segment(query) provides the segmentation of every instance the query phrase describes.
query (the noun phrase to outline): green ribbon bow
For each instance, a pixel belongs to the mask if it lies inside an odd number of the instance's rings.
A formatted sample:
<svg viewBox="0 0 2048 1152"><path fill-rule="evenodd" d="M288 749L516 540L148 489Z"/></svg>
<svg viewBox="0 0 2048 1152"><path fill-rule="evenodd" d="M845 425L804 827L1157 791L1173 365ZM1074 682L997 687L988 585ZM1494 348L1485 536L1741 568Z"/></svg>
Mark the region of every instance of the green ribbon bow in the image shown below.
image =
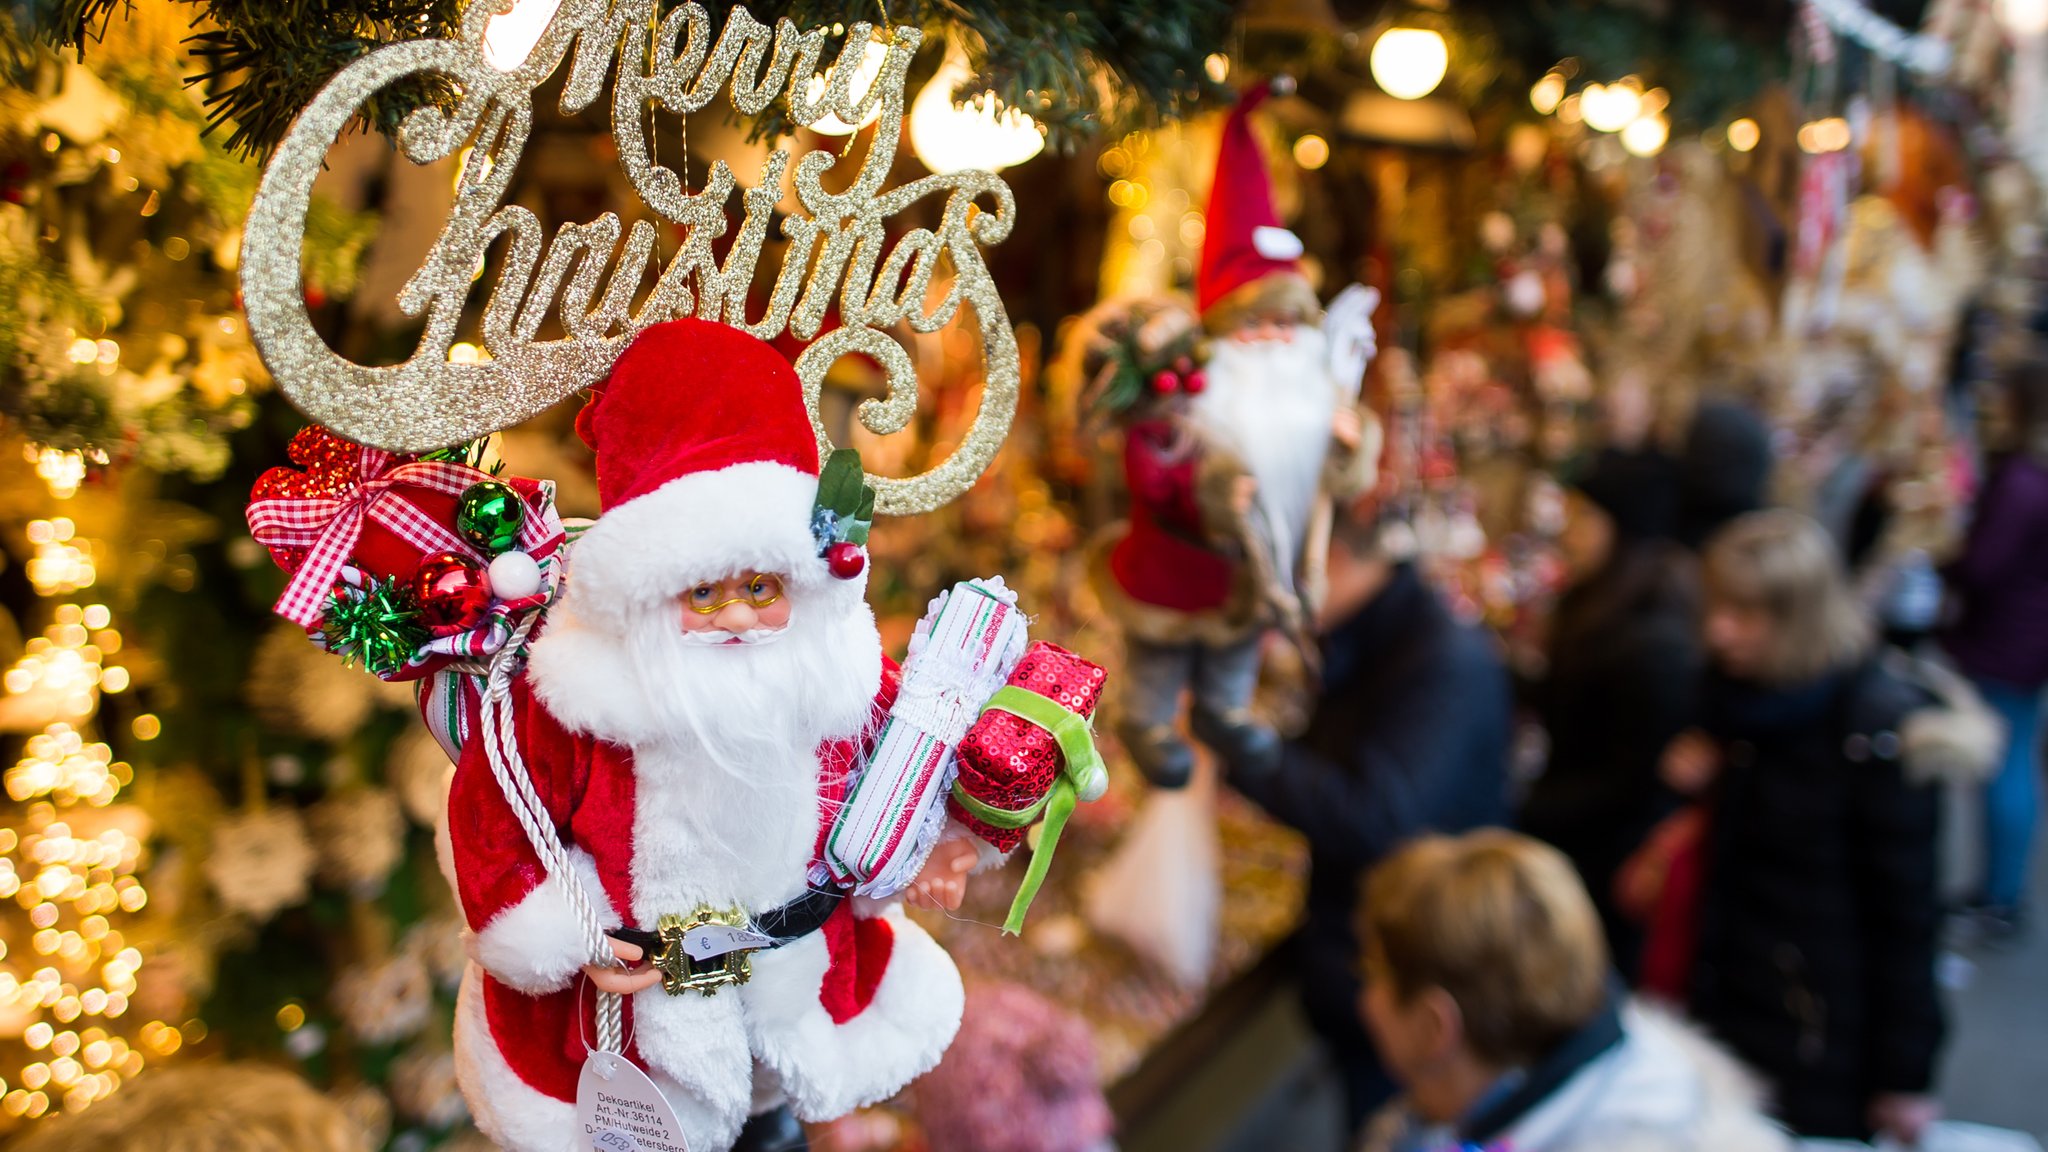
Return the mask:
<svg viewBox="0 0 2048 1152"><path fill-rule="evenodd" d="M1062 830L1085 792L1090 800L1100 797L1108 778L1087 720L1052 699L1012 684L998 690L983 708L983 715L992 710L1011 713L1050 732L1058 743L1064 761L1061 773L1045 796L1023 809L1012 810L993 807L968 794L958 781L954 782L952 796L967 812L988 825L1006 829L1023 829L1043 817L1044 825L1038 845L1003 926L1003 932L1014 935L1020 932L1026 914L1046 876Z"/></svg>

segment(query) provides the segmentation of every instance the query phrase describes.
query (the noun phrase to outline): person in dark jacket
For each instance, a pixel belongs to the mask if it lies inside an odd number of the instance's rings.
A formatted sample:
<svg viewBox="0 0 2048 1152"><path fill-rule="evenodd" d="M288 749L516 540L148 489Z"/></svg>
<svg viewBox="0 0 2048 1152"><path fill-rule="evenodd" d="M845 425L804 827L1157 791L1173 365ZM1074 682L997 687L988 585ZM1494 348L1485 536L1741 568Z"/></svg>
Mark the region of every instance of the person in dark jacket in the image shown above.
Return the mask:
<svg viewBox="0 0 2048 1152"><path fill-rule="evenodd" d="M1688 548L1698 549L1715 531L1735 518L1766 506L1775 457L1769 428L1757 411L1731 400L1711 399L1700 402L1690 423L1679 462L1680 500L1678 538Z"/></svg>
<svg viewBox="0 0 2048 1152"><path fill-rule="evenodd" d="M1577 868L1600 914L1616 969L1629 979L1635 976L1643 928L1615 906L1614 875L1674 803L1658 779L1658 764L1664 748L1691 723L1700 663L1693 568L1689 556L1668 538L1676 526L1677 489L1674 464L1656 451L1603 452L1567 493L1567 522L1561 544L1574 579L1557 606L1546 648L1547 675L1531 692L1550 742L1547 767L1532 783L1520 812L1520 828L1562 850Z"/></svg>
<svg viewBox="0 0 2048 1152"><path fill-rule="evenodd" d="M2002 766L1984 790L1984 885L1977 910L1979 921L1994 937L2016 934L2023 924L2023 891L2040 804L2039 765L2043 691L2048 682L2048 358L2038 355L2019 364L2006 378L2004 421L2010 450L1996 459L1977 502L1963 551L1944 574L1961 611L1943 640L1946 650L2008 724L2008 740Z"/></svg>
<svg viewBox="0 0 2048 1152"><path fill-rule="evenodd" d="M1410 838L1428 832L1455 832L1506 821L1506 769L1511 721L1511 684L1490 636L1455 619L1413 566L1381 556L1371 527L1342 517L1330 550L1323 621L1323 691L1304 736L1265 756L1218 739L1230 783L1276 818L1304 832L1312 854L1305 924L1293 943L1306 1011L1341 1067L1354 1130L1395 1092L1358 1019L1357 943L1352 922L1360 874Z"/></svg>
<svg viewBox="0 0 2048 1152"><path fill-rule="evenodd" d="M1789 511L1773 510L1740 518L1713 539L1704 559L1704 638L1713 665L1703 695L1701 729L1681 737L1667 753L1663 773L1675 789L1704 793L1711 809L1690 1001L1695 1015L1772 1083L1779 1117L1801 1136L1862 1140L1881 1130L1910 1146L1939 1112L1929 1091L1944 1027L1933 976L1939 915L1936 885L1937 789L1908 781L1901 759L1900 722L1926 699L1872 655L1874 627L1848 587L1833 545L1819 524Z"/></svg>

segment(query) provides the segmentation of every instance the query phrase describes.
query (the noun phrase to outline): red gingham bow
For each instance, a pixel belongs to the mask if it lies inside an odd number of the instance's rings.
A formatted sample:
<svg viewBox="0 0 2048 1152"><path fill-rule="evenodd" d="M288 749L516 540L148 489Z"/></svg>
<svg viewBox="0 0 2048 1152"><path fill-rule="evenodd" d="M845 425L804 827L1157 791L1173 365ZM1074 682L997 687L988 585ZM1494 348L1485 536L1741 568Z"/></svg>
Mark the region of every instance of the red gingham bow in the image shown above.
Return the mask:
<svg viewBox="0 0 2048 1152"><path fill-rule="evenodd" d="M311 549L274 608L278 614L310 630L319 623L330 592L355 548L366 522L372 519L426 554L452 550L477 555L450 527L436 522L407 500L392 497L398 485L422 487L458 496L471 486L492 477L478 469L448 461L414 461L391 467L395 454L361 446L358 475L365 479L340 496L276 497L251 502L246 513L252 537L267 548L304 547ZM520 547L536 552L561 530L555 517L529 516L521 528Z"/></svg>

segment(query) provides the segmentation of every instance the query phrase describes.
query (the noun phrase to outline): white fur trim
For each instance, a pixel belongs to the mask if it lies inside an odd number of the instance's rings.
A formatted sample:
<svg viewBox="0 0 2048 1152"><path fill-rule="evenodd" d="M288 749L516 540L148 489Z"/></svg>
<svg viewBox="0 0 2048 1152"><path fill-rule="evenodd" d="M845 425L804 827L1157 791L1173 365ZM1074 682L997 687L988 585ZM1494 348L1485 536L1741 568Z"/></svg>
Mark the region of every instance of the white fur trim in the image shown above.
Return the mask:
<svg viewBox="0 0 2048 1152"><path fill-rule="evenodd" d="M582 618L623 628L629 621L627 606L677 598L695 583L751 571L780 573L804 588L835 581L817 550L809 527L819 485L816 477L776 463L754 462L680 477L608 511L576 542L571 554L571 595Z"/></svg>
<svg viewBox="0 0 2048 1152"><path fill-rule="evenodd" d="M513 1152L583 1152L575 1137L574 1103L556 1100L525 1083L506 1061L490 1029L483 995L481 970L473 963L466 971L458 998L454 1034L457 1081L477 1127L496 1144ZM713 1108L705 1098L655 1067L649 1074L681 1124L690 1148L696 1149L727 1148L737 1138L748 1109ZM649 996L667 997L657 986L634 1003L636 1013L643 1011ZM747 1102L751 1104L754 1080L749 1072ZM553 1043L553 1038L535 1038L530 1042ZM689 1000L702 999L691 993Z"/></svg>
<svg viewBox="0 0 2048 1152"><path fill-rule="evenodd" d="M807 1122L823 1122L891 1096L937 1064L958 1029L965 996L957 967L937 943L897 907L884 914L895 936L884 976L869 1007L845 1024L835 1024L820 1002L819 993L830 959L822 933L753 958L754 979L741 990L755 1054L778 1074L796 1115Z"/></svg>
<svg viewBox="0 0 2048 1152"><path fill-rule="evenodd" d="M551 876L519 902L503 910L471 938L471 956L502 983L533 996L564 988L589 958L584 930L565 893L563 883L581 883L603 927L610 930L623 922L606 899L590 855L574 846L568 850L578 874L573 878Z"/></svg>
<svg viewBox="0 0 2048 1152"><path fill-rule="evenodd" d="M572 1103L556 1100L526 1084L506 1062L491 1033L484 1003L481 972L473 963L466 970L458 996L454 1032L455 1065L458 1084L477 1127L497 1145L512 1152L566 1152L573 1147L574 1111ZM535 1037L535 1043L552 1042Z"/></svg>
<svg viewBox="0 0 2048 1152"><path fill-rule="evenodd" d="M1252 242L1255 251L1264 258L1279 261L1299 259L1305 252L1304 244L1296 235L1286 228L1274 226L1260 226L1253 229Z"/></svg>

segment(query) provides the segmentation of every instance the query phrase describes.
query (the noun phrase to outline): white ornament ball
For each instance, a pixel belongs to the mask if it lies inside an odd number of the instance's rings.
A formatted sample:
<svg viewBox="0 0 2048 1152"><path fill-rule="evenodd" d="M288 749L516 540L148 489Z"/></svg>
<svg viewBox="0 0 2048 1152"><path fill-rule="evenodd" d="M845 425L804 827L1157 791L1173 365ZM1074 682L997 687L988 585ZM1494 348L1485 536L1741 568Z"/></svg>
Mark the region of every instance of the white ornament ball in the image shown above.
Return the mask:
<svg viewBox="0 0 2048 1152"><path fill-rule="evenodd" d="M492 595L500 600L510 601L532 596L541 590L542 576L538 562L525 552L509 551L492 558L488 568L488 576Z"/></svg>

